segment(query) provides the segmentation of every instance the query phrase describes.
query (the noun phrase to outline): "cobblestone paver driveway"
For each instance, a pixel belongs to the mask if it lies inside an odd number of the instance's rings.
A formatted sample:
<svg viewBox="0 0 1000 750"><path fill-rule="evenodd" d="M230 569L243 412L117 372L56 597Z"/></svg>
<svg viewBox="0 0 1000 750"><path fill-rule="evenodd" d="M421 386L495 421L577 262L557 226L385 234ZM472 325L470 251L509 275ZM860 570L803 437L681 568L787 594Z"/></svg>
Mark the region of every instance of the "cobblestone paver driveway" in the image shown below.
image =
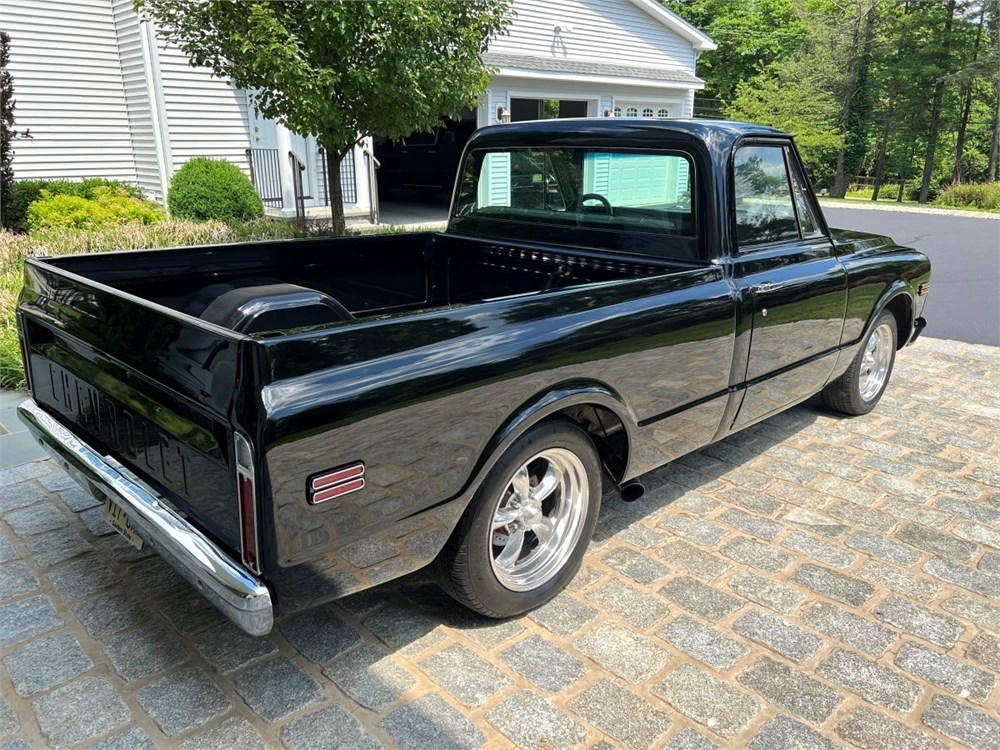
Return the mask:
<svg viewBox="0 0 1000 750"><path fill-rule="evenodd" d="M874 414L842 420L808 404L647 476L647 496L631 505L608 493L597 537L571 590L532 615L498 624L467 616L421 575L283 620L269 638L251 639L228 624L156 558L138 554L102 523L100 509L47 461L0 472L0 745L7 748L40 747L327 748L566 747L691 748L728 747L997 748L1000 735L1000 349L928 340L902 352L888 394Z"/></svg>

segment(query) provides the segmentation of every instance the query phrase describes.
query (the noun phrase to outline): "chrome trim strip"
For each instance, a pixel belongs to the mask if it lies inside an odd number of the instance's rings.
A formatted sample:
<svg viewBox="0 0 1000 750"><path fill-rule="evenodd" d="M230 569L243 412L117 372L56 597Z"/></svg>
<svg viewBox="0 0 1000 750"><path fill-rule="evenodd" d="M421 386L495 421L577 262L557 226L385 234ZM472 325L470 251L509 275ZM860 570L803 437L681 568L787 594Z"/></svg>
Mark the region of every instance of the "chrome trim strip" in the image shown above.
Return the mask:
<svg viewBox="0 0 1000 750"><path fill-rule="evenodd" d="M106 494L121 505L138 535L153 548L180 574L195 586L209 601L246 632L252 635L267 635L273 626L273 610L270 592L262 582L237 563L225 552L163 502L159 495L113 458L101 455L48 414L30 398L18 405L17 412L33 436L78 483L93 494L94 488Z"/></svg>

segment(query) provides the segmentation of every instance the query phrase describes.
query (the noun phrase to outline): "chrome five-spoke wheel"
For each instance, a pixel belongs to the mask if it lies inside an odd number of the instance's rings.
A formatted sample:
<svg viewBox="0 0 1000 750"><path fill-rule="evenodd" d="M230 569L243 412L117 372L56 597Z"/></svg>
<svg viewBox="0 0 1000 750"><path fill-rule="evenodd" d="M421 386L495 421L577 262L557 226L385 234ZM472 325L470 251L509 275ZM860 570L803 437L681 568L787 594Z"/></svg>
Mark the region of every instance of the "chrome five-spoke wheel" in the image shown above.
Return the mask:
<svg viewBox="0 0 1000 750"><path fill-rule="evenodd" d="M597 519L601 498L601 462L590 436L574 423L558 418L551 418L532 427L506 449L486 475L436 562L439 578L445 590L465 606L490 617L510 617L543 605L564 589L578 571Z"/></svg>
<svg viewBox="0 0 1000 750"><path fill-rule="evenodd" d="M859 391L861 398L865 401L871 401L882 389L886 383L892 360L892 354L895 348L894 336L888 324L884 322L874 330L865 345L859 375Z"/></svg>
<svg viewBox="0 0 1000 750"><path fill-rule="evenodd" d="M589 489L586 470L580 458L570 451L562 448L552 448L540 452L519 467L503 492L494 513L491 532L492 570L498 581L512 591L531 590L545 583L563 568L577 546L587 509Z"/></svg>
<svg viewBox="0 0 1000 750"><path fill-rule="evenodd" d="M879 315L870 332L845 372L826 386L822 393L823 403L839 412L850 415L861 415L870 412L880 400L889 380L893 367L897 345L897 323L894 315L886 310Z"/></svg>

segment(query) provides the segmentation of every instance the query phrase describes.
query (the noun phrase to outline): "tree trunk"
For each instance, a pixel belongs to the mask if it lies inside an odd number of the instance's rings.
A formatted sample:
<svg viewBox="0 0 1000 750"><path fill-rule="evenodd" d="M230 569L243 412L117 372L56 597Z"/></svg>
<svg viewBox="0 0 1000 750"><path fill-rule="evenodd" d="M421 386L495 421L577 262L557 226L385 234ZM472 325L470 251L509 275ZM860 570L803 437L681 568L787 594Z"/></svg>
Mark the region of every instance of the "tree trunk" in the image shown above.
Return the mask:
<svg viewBox="0 0 1000 750"><path fill-rule="evenodd" d="M947 7L947 15L944 28L944 37L942 42L941 65L942 74L935 86L924 163L921 187L918 200L923 205L928 201L935 153L939 136L940 118L945 87L945 80L944 73L947 69L950 56L951 33L955 10L956 0L949 0Z"/></svg>
<svg viewBox="0 0 1000 750"><path fill-rule="evenodd" d="M1000 180L1000 171L997 170L1000 165L1000 75L998 75L995 81L995 86L997 97L997 106L992 135L987 180ZM997 30L996 47L1000 49L1000 18L998 18L996 25Z"/></svg>
<svg viewBox="0 0 1000 750"><path fill-rule="evenodd" d="M859 4L858 11L858 19L852 36L850 64L846 86L840 125L841 143L837 156L835 178L830 197L837 198L844 198L849 185L849 176L845 170L847 145L852 104L856 88L860 55L858 49L864 15Z"/></svg>
<svg viewBox="0 0 1000 750"><path fill-rule="evenodd" d="M996 116L994 124L989 158L988 175L988 180L1000 180L1000 171L997 170L1000 165L1000 82L997 83L997 107Z"/></svg>
<svg viewBox="0 0 1000 750"><path fill-rule="evenodd" d="M964 155L964 148L967 128L971 112L973 80L970 78L963 83L963 101L959 125L956 138L955 161L953 173L953 181L959 183L963 180L962 160ZM985 18L986 2L982 3L973 49L972 66L974 66L978 59Z"/></svg>
<svg viewBox="0 0 1000 750"><path fill-rule="evenodd" d="M342 189L340 175L341 164L346 152L325 147L327 159L327 175L328 195L331 211L331 227L334 235L341 236L345 234L346 230Z"/></svg>
<svg viewBox="0 0 1000 750"><path fill-rule="evenodd" d="M890 99L884 119L883 128L879 140L875 162L872 201L877 201L883 180L885 161L891 125L894 114L895 99L893 95Z"/></svg>

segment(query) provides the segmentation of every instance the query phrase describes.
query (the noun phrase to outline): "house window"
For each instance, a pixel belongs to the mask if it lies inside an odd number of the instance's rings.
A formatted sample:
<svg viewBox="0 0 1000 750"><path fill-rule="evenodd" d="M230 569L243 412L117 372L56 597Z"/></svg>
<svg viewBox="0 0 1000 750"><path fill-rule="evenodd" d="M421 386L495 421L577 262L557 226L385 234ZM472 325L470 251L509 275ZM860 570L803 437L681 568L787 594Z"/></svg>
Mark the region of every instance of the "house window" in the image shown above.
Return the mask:
<svg viewBox="0 0 1000 750"><path fill-rule="evenodd" d="M648 102L633 102L618 100L614 109L616 116L620 116L623 111L625 117L631 117L656 118L665 119L670 117L670 107L662 103Z"/></svg>

